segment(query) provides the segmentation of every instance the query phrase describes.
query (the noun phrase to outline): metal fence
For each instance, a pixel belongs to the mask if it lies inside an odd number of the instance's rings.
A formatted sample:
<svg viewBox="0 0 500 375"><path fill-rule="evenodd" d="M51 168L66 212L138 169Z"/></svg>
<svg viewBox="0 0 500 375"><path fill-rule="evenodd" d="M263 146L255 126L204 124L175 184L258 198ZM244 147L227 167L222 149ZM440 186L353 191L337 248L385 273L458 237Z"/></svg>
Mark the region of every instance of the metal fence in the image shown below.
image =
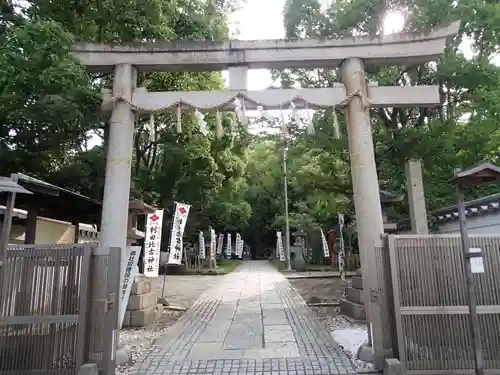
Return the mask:
<svg viewBox="0 0 500 375"><path fill-rule="evenodd" d="M380 262L377 266L379 274L379 288L386 290L386 296L380 300L383 326L383 336L378 345L382 345L387 355L393 354L400 359L409 374L458 374L473 373L474 364L469 324L469 317L463 259L459 235L393 235L388 237L387 246L378 249ZM483 349L486 370L500 372L500 237L486 236L470 236L470 246L484 249L484 264L485 272L474 274Z"/></svg>
<svg viewBox="0 0 500 375"><path fill-rule="evenodd" d="M86 362L98 363L102 374L114 374L114 349L113 335L118 313L117 299L119 267L119 251L97 248L96 244L75 244L73 245L25 245L8 247L0 269L0 373L8 375L40 374L45 375L76 375L81 365ZM113 372L105 372L112 368Z"/></svg>

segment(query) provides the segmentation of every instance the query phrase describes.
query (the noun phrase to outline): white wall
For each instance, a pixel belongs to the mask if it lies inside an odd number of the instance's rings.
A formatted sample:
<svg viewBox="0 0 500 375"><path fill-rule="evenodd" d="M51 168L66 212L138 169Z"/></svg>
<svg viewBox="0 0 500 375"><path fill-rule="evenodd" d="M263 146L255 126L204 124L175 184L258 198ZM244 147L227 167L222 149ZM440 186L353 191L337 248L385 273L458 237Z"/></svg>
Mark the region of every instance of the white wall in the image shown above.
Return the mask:
<svg viewBox="0 0 500 375"><path fill-rule="evenodd" d="M489 213L479 216L467 217L467 228L469 234L481 234L500 235L500 211ZM447 222L439 225L438 228L439 233L459 233L459 223L458 219L453 221Z"/></svg>

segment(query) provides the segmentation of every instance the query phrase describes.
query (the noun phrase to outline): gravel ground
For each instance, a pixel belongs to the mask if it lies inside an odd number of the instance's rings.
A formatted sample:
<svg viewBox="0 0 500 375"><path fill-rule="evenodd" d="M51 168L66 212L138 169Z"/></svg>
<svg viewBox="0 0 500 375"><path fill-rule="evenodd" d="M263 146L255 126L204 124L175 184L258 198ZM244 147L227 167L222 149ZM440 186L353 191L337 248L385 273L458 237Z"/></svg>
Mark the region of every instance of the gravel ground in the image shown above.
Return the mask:
<svg viewBox="0 0 500 375"><path fill-rule="evenodd" d="M131 356L131 362L116 369L116 374L128 374L128 368L141 358L144 352L166 329L177 321L185 312L179 311L164 310L163 315L153 324L146 328L124 328L120 333L120 344L128 349ZM188 308L201 296L203 292L211 287L221 280L221 276L198 276L189 275L187 276L166 276L164 296L171 305L179 306ZM152 280L152 290L156 292L158 296L161 296L163 281L163 277L161 276L157 279Z"/></svg>

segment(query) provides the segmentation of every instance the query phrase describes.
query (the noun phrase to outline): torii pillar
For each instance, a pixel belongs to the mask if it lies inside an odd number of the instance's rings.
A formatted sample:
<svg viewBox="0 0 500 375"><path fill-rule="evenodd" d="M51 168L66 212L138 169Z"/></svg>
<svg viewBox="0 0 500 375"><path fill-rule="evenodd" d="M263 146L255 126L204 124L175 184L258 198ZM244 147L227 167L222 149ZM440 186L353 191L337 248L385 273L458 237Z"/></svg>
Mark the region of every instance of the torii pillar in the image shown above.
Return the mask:
<svg viewBox="0 0 500 375"><path fill-rule="evenodd" d="M358 58L351 58L344 61L341 65L341 72L347 96L358 91L360 96L353 96L347 107L348 132L353 193L355 209L359 248L364 284L364 301L373 301L377 281L376 270L373 266L376 262L375 246L381 246L381 236L384 232L378 177L376 167L371 124L368 108L363 101L363 97L367 98L367 88L363 61ZM373 303L364 303L368 320L372 323L370 331L372 341L374 336L379 338L382 334L380 305Z"/></svg>

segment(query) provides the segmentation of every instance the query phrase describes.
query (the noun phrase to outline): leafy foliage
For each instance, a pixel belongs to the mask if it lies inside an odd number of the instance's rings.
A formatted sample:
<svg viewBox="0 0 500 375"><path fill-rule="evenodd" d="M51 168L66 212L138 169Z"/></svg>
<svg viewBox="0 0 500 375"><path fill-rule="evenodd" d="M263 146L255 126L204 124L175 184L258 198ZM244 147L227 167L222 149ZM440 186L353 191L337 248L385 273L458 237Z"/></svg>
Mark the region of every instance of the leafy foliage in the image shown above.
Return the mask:
<svg viewBox="0 0 500 375"><path fill-rule="evenodd" d="M100 115L100 89L111 85L111 76L104 74L89 74L67 53L74 41L130 43L159 40L222 40L228 37L228 18L237 0L125 0L118 2L111 0L66 1L58 0L30 0L21 12L14 5L14 1L5 0L0 7L0 130L1 175L22 171L96 198L102 197L108 129L107 118ZM360 35L378 35L384 32L383 21L387 12L400 12L407 17L403 30L425 32L439 24L461 19L461 32L438 62L404 67L387 67L368 70L368 79L381 85L439 84L443 104L441 108L375 109L371 112L378 173L383 187L396 193L405 193L404 162L410 157L422 158L427 207L430 211L453 202L453 188L447 181L454 168L467 166L483 158L500 164L500 68L492 63L500 44L500 9L496 0L457 2L453 0L395 0L387 3L374 0L337 0L325 9L318 0L287 0L284 12L286 38L336 38ZM273 246L275 239L274 231L283 227L283 151L285 146L278 136L253 136L241 129L229 135L235 119L228 114L223 120L227 135L220 139L214 137L214 118L207 114L209 133L207 138L198 133L193 117L183 116L183 134L176 134L173 114L164 113L156 115L153 132L147 115L137 120L132 171L132 195L170 210L174 201L184 201L194 205L187 232L213 227L218 230L245 231L245 239L255 247ZM338 112L343 138L334 140L331 111L318 111L314 118L315 135L309 135L291 123L287 157L287 172L291 230L306 230L317 237L319 228L328 229L336 225L336 212L346 213L348 220L353 218L352 192L345 116ZM220 73L152 73L139 75L138 83L152 91L222 89L223 83ZM284 86L327 87L340 80L337 69L295 70L274 72ZM486 186L468 191L468 198L499 190L498 186ZM391 213L393 221L407 216L407 206L401 205ZM471 53L464 56L463 40ZM102 137L102 144L94 141Z"/></svg>

